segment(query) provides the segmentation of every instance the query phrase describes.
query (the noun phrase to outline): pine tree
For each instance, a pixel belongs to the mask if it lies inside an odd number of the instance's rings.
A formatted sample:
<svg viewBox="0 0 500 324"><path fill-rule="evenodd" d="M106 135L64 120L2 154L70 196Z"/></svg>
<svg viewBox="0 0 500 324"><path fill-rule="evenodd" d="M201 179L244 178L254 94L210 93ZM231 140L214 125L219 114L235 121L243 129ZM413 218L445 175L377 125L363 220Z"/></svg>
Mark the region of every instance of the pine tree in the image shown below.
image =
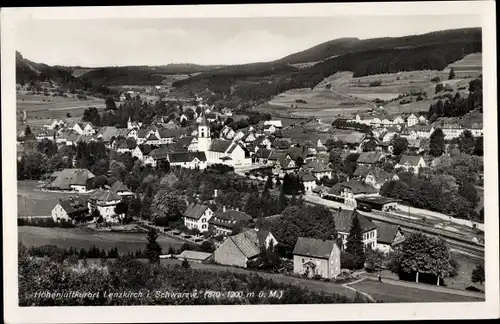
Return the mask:
<svg viewBox="0 0 500 324"><path fill-rule="evenodd" d="M279 199L279 204L280 208L279 208L281 211L285 209L289 204L288 198L286 197L284 189L284 185L281 186L281 187Z"/></svg>
<svg viewBox="0 0 500 324"><path fill-rule="evenodd" d="M448 79L450 80L454 79L456 75L455 76L455 72L453 68L451 68L450 71Z"/></svg>
<svg viewBox="0 0 500 324"><path fill-rule="evenodd" d="M445 149L444 134L441 128L437 128L431 135L429 144L430 150L430 155L437 157L441 156L444 153Z"/></svg>
<svg viewBox="0 0 500 324"><path fill-rule="evenodd" d="M365 260L364 246L362 241L362 237L361 228L357 212L355 212L352 222L350 230L348 236L346 246L346 252L349 253L355 257L357 267L362 268L364 264Z"/></svg>
<svg viewBox="0 0 500 324"><path fill-rule="evenodd" d="M269 189L273 189L273 184L272 177L270 176L268 176L267 179L265 186L265 188Z"/></svg>
<svg viewBox="0 0 500 324"><path fill-rule="evenodd" d="M156 231L152 228L148 231L147 237L148 243L147 243L145 252L148 259L150 263L159 263L159 257L162 251L162 249L160 245L159 245L157 241L158 235Z"/></svg>

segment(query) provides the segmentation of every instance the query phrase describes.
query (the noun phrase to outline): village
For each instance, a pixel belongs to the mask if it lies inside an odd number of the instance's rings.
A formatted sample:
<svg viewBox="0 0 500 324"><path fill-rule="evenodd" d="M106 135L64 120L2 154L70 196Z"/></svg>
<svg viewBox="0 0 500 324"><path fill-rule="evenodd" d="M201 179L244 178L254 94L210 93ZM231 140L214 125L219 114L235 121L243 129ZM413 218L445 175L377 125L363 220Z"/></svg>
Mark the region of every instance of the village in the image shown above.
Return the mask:
<svg viewBox="0 0 500 324"><path fill-rule="evenodd" d="M338 236L326 239L299 236L289 251L281 253L280 267L273 270L286 271L310 278L334 280L351 272L344 268L359 269L356 261L341 260L341 251L352 250L352 231L355 223L364 253L373 257L363 257L372 269L383 267L374 256L387 255L398 249L408 236L418 231L442 238L457 252L480 256L484 247L482 216L473 210L476 206L437 212L435 208L426 209L425 204L411 206L403 193L391 189L400 179L431 173L442 168L452 156L457 156L462 138L482 146L482 126L476 124L468 130L456 124L430 125L423 113L390 116L371 113L338 118L330 126L312 118L292 123L266 116L254 124L239 129L234 121L236 113L227 108L216 109L197 96L193 100L197 106L182 107L184 112L173 118L162 116L147 124L129 117L126 128L110 126L97 127L88 121L68 123L61 119L37 129L27 126L17 134L18 147L22 147L28 142L36 141L45 147L51 141L60 153L62 147L80 147L87 145L88 149L103 150L102 156L112 154L147 173L179 178L182 174L210 172L229 172L250 185L250 196L245 204L226 198L221 202L227 188L215 186L212 192L197 192L185 201L185 209L178 208L178 221L166 221L164 216L151 216L150 203L156 204L158 193L152 192L146 204L148 189L139 192L136 185L131 189L126 173L135 172L128 167L120 169L117 176L113 166L97 175L82 166L80 149L51 173L41 175L35 190L52 194L65 193L54 205L49 215L23 215L25 219L51 218L55 223L82 224L109 228L131 223L189 243L182 251L165 254L159 257L246 268L254 266L270 250L274 250L280 243L272 231L276 222L296 206L325 207L329 210ZM252 191L257 190L256 200L264 184L262 196L269 194L279 207L250 214ZM441 153L436 154L430 137L441 136ZM473 181L481 182L482 171L474 171ZM26 163L26 154L19 150L18 163ZM293 137L297 132L306 133L308 140Z"/></svg>

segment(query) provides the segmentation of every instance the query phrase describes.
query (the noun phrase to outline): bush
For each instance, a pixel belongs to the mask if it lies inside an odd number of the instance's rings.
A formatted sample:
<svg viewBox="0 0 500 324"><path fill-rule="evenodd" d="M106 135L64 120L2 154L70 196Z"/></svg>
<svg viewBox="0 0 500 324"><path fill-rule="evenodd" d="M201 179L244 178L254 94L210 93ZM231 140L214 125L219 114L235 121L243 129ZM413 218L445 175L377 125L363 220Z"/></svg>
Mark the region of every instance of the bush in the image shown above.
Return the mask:
<svg viewBox="0 0 500 324"><path fill-rule="evenodd" d="M476 292L482 292L482 290L478 289L479 288L473 286L469 286L464 289L466 290Z"/></svg>
<svg viewBox="0 0 500 324"><path fill-rule="evenodd" d="M375 87L380 86L382 85L382 81L380 80L376 81L370 82L369 86L371 87Z"/></svg>
<svg viewBox="0 0 500 324"><path fill-rule="evenodd" d="M433 78L432 77L431 82L437 83L441 81L440 77L438 76L437 76Z"/></svg>
<svg viewBox="0 0 500 324"><path fill-rule="evenodd" d="M344 269L348 269L350 270L357 269L357 265L355 257L351 254L343 251L341 253L341 268Z"/></svg>
<svg viewBox="0 0 500 324"><path fill-rule="evenodd" d="M51 218L32 219L22 218L18 218L17 221L18 226L29 226L44 227L51 228L49 227L68 228L72 228L76 226L71 222L69 221L62 220L58 222L55 221Z"/></svg>
<svg viewBox="0 0 500 324"><path fill-rule="evenodd" d="M298 99L294 102L299 103L306 104L308 103L304 100L302 99Z"/></svg>

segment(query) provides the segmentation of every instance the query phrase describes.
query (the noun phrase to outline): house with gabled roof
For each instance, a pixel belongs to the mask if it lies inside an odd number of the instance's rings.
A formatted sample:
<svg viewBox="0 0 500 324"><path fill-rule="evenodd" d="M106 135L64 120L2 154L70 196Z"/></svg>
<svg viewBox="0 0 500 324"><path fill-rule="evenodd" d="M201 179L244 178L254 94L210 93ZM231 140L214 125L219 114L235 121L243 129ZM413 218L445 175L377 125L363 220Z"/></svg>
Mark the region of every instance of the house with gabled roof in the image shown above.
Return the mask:
<svg viewBox="0 0 500 324"><path fill-rule="evenodd" d="M232 140L236 134L236 132L230 127L226 125L221 129L220 134L220 136L219 136L221 139Z"/></svg>
<svg viewBox="0 0 500 324"><path fill-rule="evenodd" d="M305 191L307 193L313 192L314 189L317 185L316 181L316 177L310 173L305 173L303 172L300 174L302 179Z"/></svg>
<svg viewBox="0 0 500 324"><path fill-rule="evenodd" d="M418 174L421 167L422 168L427 167L427 165L425 161L422 156L416 156L402 155L399 162L395 165L395 169L401 168L406 170L407 171L411 171L415 173L416 174Z"/></svg>
<svg viewBox="0 0 500 324"><path fill-rule="evenodd" d="M348 181L335 184L330 190L329 195L343 199L344 204L355 208L357 205L355 197L363 196L378 195L379 190L372 186L355 179L351 179Z"/></svg>
<svg viewBox="0 0 500 324"><path fill-rule="evenodd" d="M317 159L316 160L312 160L302 166L302 168L306 171L310 172L317 180L321 180L323 177L327 177L329 180L332 176L332 169L326 164L322 161Z"/></svg>
<svg viewBox="0 0 500 324"><path fill-rule="evenodd" d="M274 163L273 160L270 160L271 154L272 156L273 151L269 149L263 148L264 149L259 149L255 154L255 161L260 164L268 165L272 165Z"/></svg>
<svg viewBox="0 0 500 324"><path fill-rule="evenodd" d="M295 245L293 252L293 272L311 278L318 276L322 278L329 278L329 279L337 277L341 273L340 254L340 249L336 242L332 240L324 240L313 238L299 237Z"/></svg>
<svg viewBox="0 0 500 324"><path fill-rule="evenodd" d="M250 223L253 219L251 216L237 209L232 209L226 210L225 205L221 211L216 211L213 217L209 220L209 224L214 227L216 235L222 235L226 236L231 234L236 227L243 227Z"/></svg>
<svg viewBox="0 0 500 324"><path fill-rule="evenodd" d="M89 198L90 205L92 210L97 209L100 213L100 214L107 223L119 223L125 215L120 215L116 214L115 209L118 204L122 201L122 197L116 193L108 189L99 189L94 191Z"/></svg>
<svg viewBox="0 0 500 324"><path fill-rule="evenodd" d="M261 255L263 249L273 249L278 243L275 237L269 231L261 229L247 229L236 235L230 236L221 244L213 254L215 263L232 266L247 267L248 262L254 260Z"/></svg>
<svg viewBox="0 0 500 324"><path fill-rule="evenodd" d="M52 181L46 185L46 189L53 190L69 191L73 191L83 193L90 191L93 187L93 180L95 177L93 173L86 169L65 169L53 172L50 177Z"/></svg>
<svg viewBox="0 0 500 324"><path fill-rule="evenodd" d="M78 122L74 124L72 128L75 132L81 135L91 135L95 134L95 129L93 125L89 122Z"/></svg>
<svg viewBox="0 0 500 324"><path fill-rule="evenodd" d="M79 196L73 197L68 197L60 199L54 207L51 212L51 216L54 221L57 222L64 220L65 221L71 221L75 219L82 218L89 214L89 210L87 202L83 198Z"/></svg>
<svg viewBox="0 0 500 324"><path fill-rule="evenodd" d="M111 186L110 190L120 196L124 197L135 196L135 194L131 192L129 188L122 182L120 180L118 180Z"/></svg>
<svg viewBox="0 0 500 324"><path fill-rule="evenodd" d="M385 253L391 252L395 247L404 242L405 237L405 233L402 228L398 225L385 223L386 222L373 222L377 227L377 242L376 249L381 251Z"/></svg>
<svg viewBox="0 0 500 324"><path fill-rule="evenodd" d="M385 157L385 156L382 152L378 151L373 151L369 152L364 152L360 153L360 154L356 162L357 162L358 165L362 165L373 166L381 162Z"/></svg>
<svg viewBox="0 0 500 324"><path fill-rule="evenodd" d="M273 173L282 176L287 173L295 172L298 168L295 162L292 158L289 153L272 151L271 155L270 155L268 160L272 162L273 168Z"/></svg>
<svg viewBox="0 0 500 324"><path fill-rule="evenodd" d="M187 208L183 215L184 224L187 228L192 229L197 228L200 232L204 232L208 231L209 221L213 216L213 212L208 205L193 203L187 206Z"/></svg>
<svg viewBox="0 0 500 324"><path fill-rule="evenodd" d="M205 152L171 152L166 155L171 167L176 167L176 166L189 169L197 169L202 170L206 169L207 165L207 160Z"/></svg>
<svg viewBox="0 0 500 324"><path fill-rule="evenodd" d="M356 210L347 210L339 209L333 212L333 216L335 221L335 226L337 230L338 234L342 241L341 249L344 250L346 247L347 240L353 221L354 217L357 217L360 225L362 238L362 242L366 248L368 247L374 249L377 247L377 226L373 222L363 215Z"/></svg>
<svg viewBox="0 0 500 324"><path fill-rule="evenodd" d="M383 184L388 181L392 179L391 174L380 168L376 166L360 165L355 171L353 175L353 179L357 179L363 183L370 185L379 190Z"/></svg>

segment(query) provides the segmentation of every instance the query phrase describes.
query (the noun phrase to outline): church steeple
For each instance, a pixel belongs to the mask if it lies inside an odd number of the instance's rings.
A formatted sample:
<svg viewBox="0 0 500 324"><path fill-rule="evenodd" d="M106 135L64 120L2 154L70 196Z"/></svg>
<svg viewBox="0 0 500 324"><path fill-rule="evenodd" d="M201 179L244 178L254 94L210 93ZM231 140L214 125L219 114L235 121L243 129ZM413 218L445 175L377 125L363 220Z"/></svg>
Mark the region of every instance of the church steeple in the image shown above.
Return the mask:
<svg viewBox="0 0 500 324"><path fill-rule="evenodd" d="M205 152L209 150L211 143L210 127L208 125L205 118L205 117L204 113L202 116L202 120L198 126L198 151Z"/></svg>

